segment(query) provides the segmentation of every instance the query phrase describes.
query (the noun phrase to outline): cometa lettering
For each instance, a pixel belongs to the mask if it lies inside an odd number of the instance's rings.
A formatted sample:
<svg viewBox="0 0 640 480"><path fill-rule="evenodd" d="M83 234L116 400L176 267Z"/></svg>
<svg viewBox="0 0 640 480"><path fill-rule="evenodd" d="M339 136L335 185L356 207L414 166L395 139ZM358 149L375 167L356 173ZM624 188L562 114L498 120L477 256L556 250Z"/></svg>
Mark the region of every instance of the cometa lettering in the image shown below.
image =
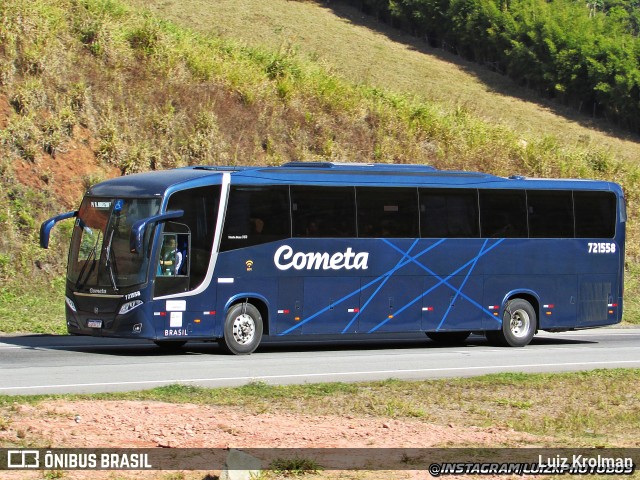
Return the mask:
<svg viewBox="0 0 640 480"><path fill-rule="evenodd" d="M293 268L297 270L335 270L345 269L347 270L356 269L367 270L369 252L355 252L349 247L343 252L338 252L331 254L324 252L294 252L293 248L287 245L284 245L276 250L274 257L274 263L279 270L287 270Z"/></svg>

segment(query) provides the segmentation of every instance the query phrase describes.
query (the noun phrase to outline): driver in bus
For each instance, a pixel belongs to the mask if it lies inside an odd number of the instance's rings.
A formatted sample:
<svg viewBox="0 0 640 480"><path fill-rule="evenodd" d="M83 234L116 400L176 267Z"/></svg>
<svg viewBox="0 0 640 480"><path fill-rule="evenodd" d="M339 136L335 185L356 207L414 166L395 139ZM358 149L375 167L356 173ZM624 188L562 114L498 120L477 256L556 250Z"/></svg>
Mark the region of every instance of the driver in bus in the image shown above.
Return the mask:
<svg viewBox="0 0 640 480"><path fill-rule="evenodd" d="M176 239L172 236L168 236L163 245L158 268L158 275L169 276L177 275L177 274L182 263L182 253L176 249Z"/></svg>

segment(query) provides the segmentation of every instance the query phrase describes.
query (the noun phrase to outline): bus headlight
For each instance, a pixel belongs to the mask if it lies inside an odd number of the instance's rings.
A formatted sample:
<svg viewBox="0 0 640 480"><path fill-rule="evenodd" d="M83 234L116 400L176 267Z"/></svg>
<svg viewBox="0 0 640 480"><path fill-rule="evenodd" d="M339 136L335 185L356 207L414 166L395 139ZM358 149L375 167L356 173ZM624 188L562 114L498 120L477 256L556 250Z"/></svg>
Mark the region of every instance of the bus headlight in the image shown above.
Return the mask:
<svg viewBox="0 0 640 480"><path fill-rule="evenodd" d="M128 313L139 306L143 304L143 301L139 300L135 300L126 303L121 306L119 313L120 315Z"/></svg>
<svg viewBox="0 0 640 480"><path fill-rule="evenodd" d="M72 311L77 313L77 311L76 307L74 303L71 299L66 296L65 297L65 302L67 305Z"/></svg>

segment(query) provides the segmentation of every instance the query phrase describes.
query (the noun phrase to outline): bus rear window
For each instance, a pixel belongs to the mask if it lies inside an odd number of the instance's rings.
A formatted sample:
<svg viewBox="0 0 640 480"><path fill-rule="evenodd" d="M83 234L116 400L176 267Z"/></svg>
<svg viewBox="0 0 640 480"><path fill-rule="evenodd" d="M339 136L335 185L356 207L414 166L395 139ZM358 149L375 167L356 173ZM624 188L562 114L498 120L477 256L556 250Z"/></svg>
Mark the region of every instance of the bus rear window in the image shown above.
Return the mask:
<svg viewBox="0 0 640 480"><path fill-rule="evenodd" d="M598 192L574 191L574 204L576 233L576 237L581 238L613 238L615 235L616 217L616 198L614 194L610 192Z"/></svg>

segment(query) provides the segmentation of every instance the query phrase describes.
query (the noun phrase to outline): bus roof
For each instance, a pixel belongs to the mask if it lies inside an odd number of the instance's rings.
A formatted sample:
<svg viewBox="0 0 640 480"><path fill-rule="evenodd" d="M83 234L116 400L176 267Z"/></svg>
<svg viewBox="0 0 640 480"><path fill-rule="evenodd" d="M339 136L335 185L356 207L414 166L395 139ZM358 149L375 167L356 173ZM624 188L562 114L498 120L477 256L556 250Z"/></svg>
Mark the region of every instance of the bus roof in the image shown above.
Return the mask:
<svg viewBox="0 0 640 480"><path fill-rule="evenodd" d="M280 184L366 186L441 187L445 188L475 187L498 189L518 189L522 188L610 190L622 195L621 187L613 182L570 179L535 179L519 176L503 177L477 172L439 170L431 166L410 164L381 164L318 162L291 162L277 167L253 166L197 166L127 175L102 182L90 188L88 194L95 196L122 196L129 197L152 196L162 196L169 190L188 188L221 183L222 173L230 173L233 184L257 185Z"/></svg>

